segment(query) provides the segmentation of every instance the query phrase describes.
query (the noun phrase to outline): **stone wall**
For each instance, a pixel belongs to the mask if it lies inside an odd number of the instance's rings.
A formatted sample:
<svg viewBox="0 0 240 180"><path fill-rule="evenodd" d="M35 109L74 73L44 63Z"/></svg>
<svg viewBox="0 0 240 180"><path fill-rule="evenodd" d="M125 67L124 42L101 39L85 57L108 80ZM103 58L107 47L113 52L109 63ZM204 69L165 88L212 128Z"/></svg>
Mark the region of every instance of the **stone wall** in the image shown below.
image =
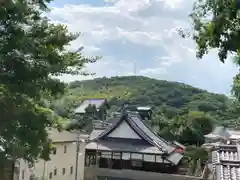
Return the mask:
<svg viewBox="0 0 240 180"><path fill-rule="evenodd" d="M150 172L139 171L129 170L117 170L101 168L87 167L85 169L84 176L84 180L95 180L97 176L106 177L115 177L110 179L119 180L201 180L201 178L193 177L190 176L176 175L167 174ZM107 178L102 178L105 179Z"/></svg>

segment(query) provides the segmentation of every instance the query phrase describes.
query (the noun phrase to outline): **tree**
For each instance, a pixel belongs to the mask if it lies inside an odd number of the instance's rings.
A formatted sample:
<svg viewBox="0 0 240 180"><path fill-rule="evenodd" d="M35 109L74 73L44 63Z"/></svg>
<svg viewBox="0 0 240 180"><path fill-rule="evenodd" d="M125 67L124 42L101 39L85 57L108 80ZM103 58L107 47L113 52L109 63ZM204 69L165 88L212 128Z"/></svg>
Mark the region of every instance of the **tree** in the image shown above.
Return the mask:
<svg viewBox="0 0 240 180"><path fill-rule="evenodd" d="M192 145L201 146L204 142L205 139L204 136L212 131L214 120L210 115L203 113L205 112L194 111L190 111L187 115L177 116L170 121L168 125L163 128L160 132L160 134L167 138L167 139L176 140L186 145Z"/></svg>
<svg viewBox="0 0 240 180"><path fill-rule="evenodd" d="M186 150L184 159L185 163L184 164L188 166L188 174L191 175L197 176L201 175L202 172L205 164L208 159L208 153L204 148L200 147L192 146L188 146Z"/></svg>
<svg viewBox="0 0 240 180"><path fill-rule="evenodd" d="M93 122L94 120L98 120L97 113L98 112L96 106L90 104L89 106L85 108L85 113L80 115L73 115L73 118L74 120L67 124L65 128L67 130L82 130L86 132L91 133L93 126Z"/></svg>
<svg viewBox="0 0 240 180"><path fill-rule="evenodd" d="M214 120L210 115L206 114L203 112L196 111L192 111L182 117L183 120L181 124L181 128L182 130L180 134L180 141L186 144L187 143L191 145L195 145L200 146L204 143L205 140L204 135L205 135L211 132L213 128Z"/></svg>
<svg viewBox="0 0 240 180"><path fill-rule="evenodd" d="M31 162L40 157L47 160L51 151L51 140L48 139L47 128L52 127L59 127L59 117L54 114L51 110L47 108L43 102L43 98L50 96L56 96L64 92L65 84L54 78L63 74L86 75L90 73L81 71L86 63L94 63L100 57L85 58L80 51L72 52L67 49L71 42L80 35L68 32L67 27L59 24L54 24L43 14L48 11L47 4L52 0L38 0L40 1L19 0L15 1L9 0L1 4L0 9L0 38L1 42L0 47L0 111L1 115L0 126L0 147L4 150L0 152L0 163L3 168L7 159L12 159L23 158ZM1 173L0 177L5 177Z"/></svg>
<svg viewBox="0 0 240 180"><path fill-rule="evenodd" d="M218 49L218 54L220 61L224 62L229 54L230 53L234 53L234 63L238 66L240 66L240 0L206 0L204 1L200 0L196 0L193 9L192 13L190 15L191 19L193 22L193 32L192 37L197 45L197 57L202 58L204 54L208 53L209 50L214 49ZM240 87L240 72L234 77L232 89L232 93L236 100L235 105L236 111L239 117Z"/></svg>
<svg viewBox="0 0 240 180"><path fill-rule="evenodd" d="M204 1L200 0L196 0L193 9L192 13L190 15L191 19L193 22L193 28L194 30L192 36L197 45L197 57L202 58L204 54L206 54L210 49L217 48L219 57L222 62L224 62L229 52L233 52L237 53L237 57L239 57L240 37L240 20L239 15L240 1L236 0L218 0L220 1L212 0L208 0Z"/></svg>

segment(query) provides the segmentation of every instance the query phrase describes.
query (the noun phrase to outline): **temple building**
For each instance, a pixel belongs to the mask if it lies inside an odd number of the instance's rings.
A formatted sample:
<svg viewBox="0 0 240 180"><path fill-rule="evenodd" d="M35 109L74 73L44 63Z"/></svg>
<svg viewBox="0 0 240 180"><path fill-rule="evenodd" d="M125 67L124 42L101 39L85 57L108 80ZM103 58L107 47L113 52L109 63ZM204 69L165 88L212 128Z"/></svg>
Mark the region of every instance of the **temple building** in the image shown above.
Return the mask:
<svg viewBox="0 0 240 180"><path fill-rule="evenodd" d="M89 142L86 146L85 155L85 167L95 167L95 171L85 171L85 179L93 179L95 175L99 179L107 179L101 169L109 170L107 174L109 176L119 175L119 172L113 170L134 170L140 172L149 172L169 174L177 174L180 166L183 155L183 149L179 150L180 146L176 146L176 144L167 141L157 135L146 126L139 113L131 112L125 112L114 117L112 124L105 129L96 129L91 133ZM114 171L116 173L110 174Z"/></svg>

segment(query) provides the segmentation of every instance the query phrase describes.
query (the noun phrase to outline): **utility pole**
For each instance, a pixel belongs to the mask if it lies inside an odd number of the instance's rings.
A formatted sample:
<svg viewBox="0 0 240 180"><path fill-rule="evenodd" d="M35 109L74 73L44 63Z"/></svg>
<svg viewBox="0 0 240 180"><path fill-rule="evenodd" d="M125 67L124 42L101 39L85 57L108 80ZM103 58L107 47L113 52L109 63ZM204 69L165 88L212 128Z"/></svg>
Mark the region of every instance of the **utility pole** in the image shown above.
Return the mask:
<svg viewBox="0 0 240 180"><path fill-rule="evenodd" d="M76 158L75 173L75 180L77 180L78 176L78 166L79 152L80 148L79 150L80 146L79 148L80 144L80 130L78 134L77 133L77 138L76 147L77 145L76 150Z"/></svg>
<svg viewBox="0 0 240 180"><path fill-rule="evenodd" d="M76 147L77 145L76 150L76 158L75 173L75 180L78 180L78 166L79 162L78 164L79 159L80 145L80 136L81 132L80 129L77 129L78 133L77 131L77 138ZM81 95L83 95L83 84L81 84ZM80 52L82 50L81 48Z"/></svg>
<svg viewBox="0 0 240 180"><path fill-rule="evenodd" d="M44 162L43 167L43 174L42 177L43 175L43 180L45 179L45 175L46 167L46 161L44 160L43 164Z"/></svg>

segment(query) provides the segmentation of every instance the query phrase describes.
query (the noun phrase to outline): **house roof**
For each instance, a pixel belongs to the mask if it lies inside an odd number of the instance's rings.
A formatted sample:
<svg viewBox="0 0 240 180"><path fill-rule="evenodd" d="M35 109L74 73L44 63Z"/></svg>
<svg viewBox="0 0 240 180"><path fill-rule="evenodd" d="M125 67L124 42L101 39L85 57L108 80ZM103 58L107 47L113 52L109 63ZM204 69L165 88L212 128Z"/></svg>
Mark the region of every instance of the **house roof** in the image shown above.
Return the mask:
<svg viewBox="0 0 240 180"><path fill-rule="evenodd" d="M131 112L127 112L123 114L115 119L111 126L104 131L99 136L92 140L97 140L102 139L112 132L115 129L120 125L122 121L126 121L129 125L140 137L151 145L155 146L162 150L163 152L170 153L175 149L171 144L171 143L165 140L157 135L145 125L141 118L137 113Z"/></svg>
<svg viewBox="0 0 240 180"><path fill-rule="evenodd" d="M85 109L90 105L93 105L98 109L104 104L106 103L106 99L86 99L88 100L84 100L75 110L74 113L85 113Z"/></svg>
<svg viewBox="0 0 240 180"><path fill-rule="evenodd" d="M233 145L227 145L219 144L216 150L212 152L212 166L213 176L214 176L216 180L240 180L240 153L239 144Z"/></svg>
<svg viewBox="0 0 240 180"><path fill-rule="evenodd" d="M54 142L67 142L76 141L77 139L77 135L73 133L66 131L58 131L57 129L53 128L52 128L48 130L49 138Z"/></svg>
<svg viewBox="0 0 240 180"><path fill-rule="evenodd" d="M77 137L79 134L79 132L73 132L62 130L64 131L58 131L57 129L53 128L52 128L48 130L48 134L50 139L55 143L66 142L75 142L77 141ZM80 134L80 139L88 139L89 135L85 134Z"/></svg>
<svg viewBox="0 0 240 180"><path fill-rule="evenodd" d="M220 126L218 126L213 130L214 131L204 136L207 138L212 139L217 139L221 138L235 140L240 139L240 131L238 130L230 129Z"/></svg>
<svg viewBox="0 0 240 180"><path fill-rule="evenodd" d="M157 135L146 126L137 113L129 112L125 112L125 113L119 116L115 117L111 126L104 130L98 131L98 133L95 129L90 136L91 142L87 145L86 149L113 150L111 151L118 150L132 152L138 152L154 154L164 154L168 155L168 156L174 164L176 164L181 160L182 156L180 153L173 152L176 148L169 142L165 140ZM138 135L142 140L146 142L145 144L139 144L127 143L127 139L123 139L122 141L108 141L104 139L119 126L123 121L127 121L126 122Z"/></svg>

